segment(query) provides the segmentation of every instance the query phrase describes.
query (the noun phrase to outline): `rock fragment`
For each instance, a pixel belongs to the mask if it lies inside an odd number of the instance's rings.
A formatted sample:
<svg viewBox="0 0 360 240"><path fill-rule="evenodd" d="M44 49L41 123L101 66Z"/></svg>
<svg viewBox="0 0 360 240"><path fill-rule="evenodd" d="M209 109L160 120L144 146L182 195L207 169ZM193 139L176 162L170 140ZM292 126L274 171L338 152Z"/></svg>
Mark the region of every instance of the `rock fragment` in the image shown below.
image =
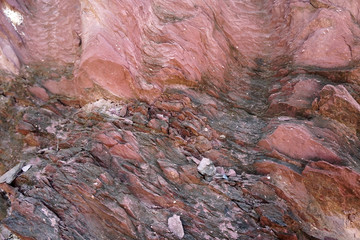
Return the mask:
<svg viewBox="0 0 360 240"><path fill-rule="evenodd" d="M24 172L27 172L32 166L33 165L29 164L25 166L20 169Z"/></svg>
<svg viewBox="0 0 360 240"><path fill-rule="evenodd" d="M22 167L25 165L23 164L25 163L21 162L14 167L8 171L0 177L0 183L4 183L11 184L13 181L22 170Z"/></svg>
<svg viewBox="0 0 360 240"><path fill-rule="evenodd" d="M183 226L181 221L180 216L174 214L173 216L168 219L168 227L171 232L176 236L181 239L184 237L184 231Z"/></svg>
<svg viewBox="0 0 360 240"><path fill-rule="evenodd" d="M215 175L216 171L216 169L213 163L210 159L206 158L203 158L199 164L197 168L198 172L206 177L211 177Z"/></svg>

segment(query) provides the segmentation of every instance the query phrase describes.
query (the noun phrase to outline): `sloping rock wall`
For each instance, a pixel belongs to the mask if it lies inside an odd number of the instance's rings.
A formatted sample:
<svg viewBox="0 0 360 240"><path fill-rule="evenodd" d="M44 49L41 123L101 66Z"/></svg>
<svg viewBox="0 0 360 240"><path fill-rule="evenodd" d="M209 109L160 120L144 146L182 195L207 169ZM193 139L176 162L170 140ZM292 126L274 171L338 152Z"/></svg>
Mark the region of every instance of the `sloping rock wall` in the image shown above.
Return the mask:
<svg viewBox="0 0 360 240"><path fill-rule="evenodd" d="M360 2L356 0L274 0L175 1L153 0L62 1L52 0L28 1L2 0L0 4L0 168L0 236L4 239L140 239L334 239L342 240L360 239L360 161L359 142L360 98Z"/></svg>

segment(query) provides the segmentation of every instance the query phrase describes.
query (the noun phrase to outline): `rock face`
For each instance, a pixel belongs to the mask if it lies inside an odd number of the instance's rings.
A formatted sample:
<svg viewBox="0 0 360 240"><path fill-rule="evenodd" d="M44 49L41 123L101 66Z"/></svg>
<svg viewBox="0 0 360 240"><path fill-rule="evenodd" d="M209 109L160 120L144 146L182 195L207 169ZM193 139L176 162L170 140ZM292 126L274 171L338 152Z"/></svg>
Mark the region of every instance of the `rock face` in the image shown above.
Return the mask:
<svg viewBox="0 0 360 240"><path fill-rule="evenodd" d="M68 72L75 66L74 76L64 80L65 74L52 74L42 82L50 92L92 100L101 96L126 98L138 98L151 101L171 86L193 87L205 84L227 89L224 81L246 76L246 72L252 69L266 66L274 61L280 66L291 61L297 66L327 68L347 67L359 60L360 45L356 39L360 36L360 30L357 24L359 3L355 0L344 3L323 4L319 1L312 2L296 1L289 3L283 0L273 1L245 1L241 2L230 0L222 2L184 1L118 1L112 0L106 3L83 1L60 1L55 0L26 3L10 1L3 3L2 12L3 31L5 35L1 46L3 59L2 69L9 72L17 72L22 65L36 66L42 70Z"/></svg>
<svg viewBox="0 0 360 240"><path fill-rule="evenodd" d="M353 240L360 239L360 154L359 150L360 110L360 2L356 0L274 0L226 0L220 1L180 0L156 0L60 1L56 0L28 1L3 0L0 4L0 177L0 239L278 239L303 240L322 239Z"/></svg>

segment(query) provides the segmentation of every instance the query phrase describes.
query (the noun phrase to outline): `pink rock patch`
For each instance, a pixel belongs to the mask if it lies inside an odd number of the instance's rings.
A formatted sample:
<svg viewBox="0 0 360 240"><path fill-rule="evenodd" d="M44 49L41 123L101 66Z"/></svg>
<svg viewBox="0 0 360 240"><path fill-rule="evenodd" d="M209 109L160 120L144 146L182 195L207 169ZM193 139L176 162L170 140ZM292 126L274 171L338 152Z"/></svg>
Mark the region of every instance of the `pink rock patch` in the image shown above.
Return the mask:
<svg viewBox="0 0 360 240"><path fill-rule="evenodd" d="M123 66L114 62L101 59L97 59L95 60L89 60L85 62L81 65L81 69L77 77L79 80L84 79L91 79L94 83L107 90L116 96L126 98L131 98L136 96L132 88L133 84L132 81L133 81L128 70ZM87 86L79 86L84 88Z"/></svg>
<svg viewBox="0 0 360 240"><path fill-rule="evenodd" d="M43 101L47 101L49 100L49 96L44 88L35 86L33 86L28 88L31 94L40 99Z"/></svg>
<svg viewBox="0 0 360 240"><path fill-rule="evenodd" d="M354 41L353 35L347 23L352 22L349 12L340 10L321 8L313 15L313 20L309 22L303 33L308 35L300 49L295 53L294 58L296 64L310 66L315 66L325 68L343 67L348 65L353 59L352 49Z"/></svg>
<svg viewBox="0 0 360 240"><path fill-rule="evenodd" d="M76 94L76 88L74 85L74 84L73 80L69 80L64 78L63 77L60 81L50 80L45 81L43 85L48 91L54 94L64 95L69 96L75 96Z"/></svg>
<svg viewBox="0 0 360 240"><path fill-rule="evenodd" d="M105 145L109 147L111 147L117 144L118 142L114 139L110 137L103 133L96 135L96 138Z"/></svg>
<svg viewBox="0 0 360 240"><path fill-rule="evenodd" d="M111 153L125 159L134 160L141 163L145 161L143 159L140 155L134 148L133 146L127 143L123 144L118 144L112 147L110 150Z"/></svg>
<svg viewBox="0 0 360 240"><path fill-rule="evenodd" d="M274 150L289 157L297 159L310 160L314 159L323 160L330 162L341 162L341 160L337 154L331 149L327 147L321 142L315 139L306 127L300 125L290 124L284 124L277 127L275 131L264 139L259 142L260 146L268 150Z"/></svg>

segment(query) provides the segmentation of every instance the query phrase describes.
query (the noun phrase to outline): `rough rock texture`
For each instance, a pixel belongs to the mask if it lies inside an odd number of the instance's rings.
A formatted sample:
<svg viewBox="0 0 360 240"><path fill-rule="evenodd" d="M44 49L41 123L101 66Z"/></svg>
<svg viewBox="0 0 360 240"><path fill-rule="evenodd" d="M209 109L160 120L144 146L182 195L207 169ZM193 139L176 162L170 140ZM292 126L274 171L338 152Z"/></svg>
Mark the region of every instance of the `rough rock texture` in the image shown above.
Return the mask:
<svg viewBox="0 0 360 240"><path fill-rule="evenodd" d="M181 220L179 216L175 215L174 215L168 219L168 224L169 230L175 234L180 239L184 237L184 231L183 229Z"/></svg>
<svg viewBox="0 0 360 240"><path fill-rule="evenodd" d="M360 239L360 32L360 2L356 0L242 0L179 0L119 0L97 1L73 0L69 1L47 0L36 1L0 0L0 180L0 239L210 239L355 240Z"/></svg>

